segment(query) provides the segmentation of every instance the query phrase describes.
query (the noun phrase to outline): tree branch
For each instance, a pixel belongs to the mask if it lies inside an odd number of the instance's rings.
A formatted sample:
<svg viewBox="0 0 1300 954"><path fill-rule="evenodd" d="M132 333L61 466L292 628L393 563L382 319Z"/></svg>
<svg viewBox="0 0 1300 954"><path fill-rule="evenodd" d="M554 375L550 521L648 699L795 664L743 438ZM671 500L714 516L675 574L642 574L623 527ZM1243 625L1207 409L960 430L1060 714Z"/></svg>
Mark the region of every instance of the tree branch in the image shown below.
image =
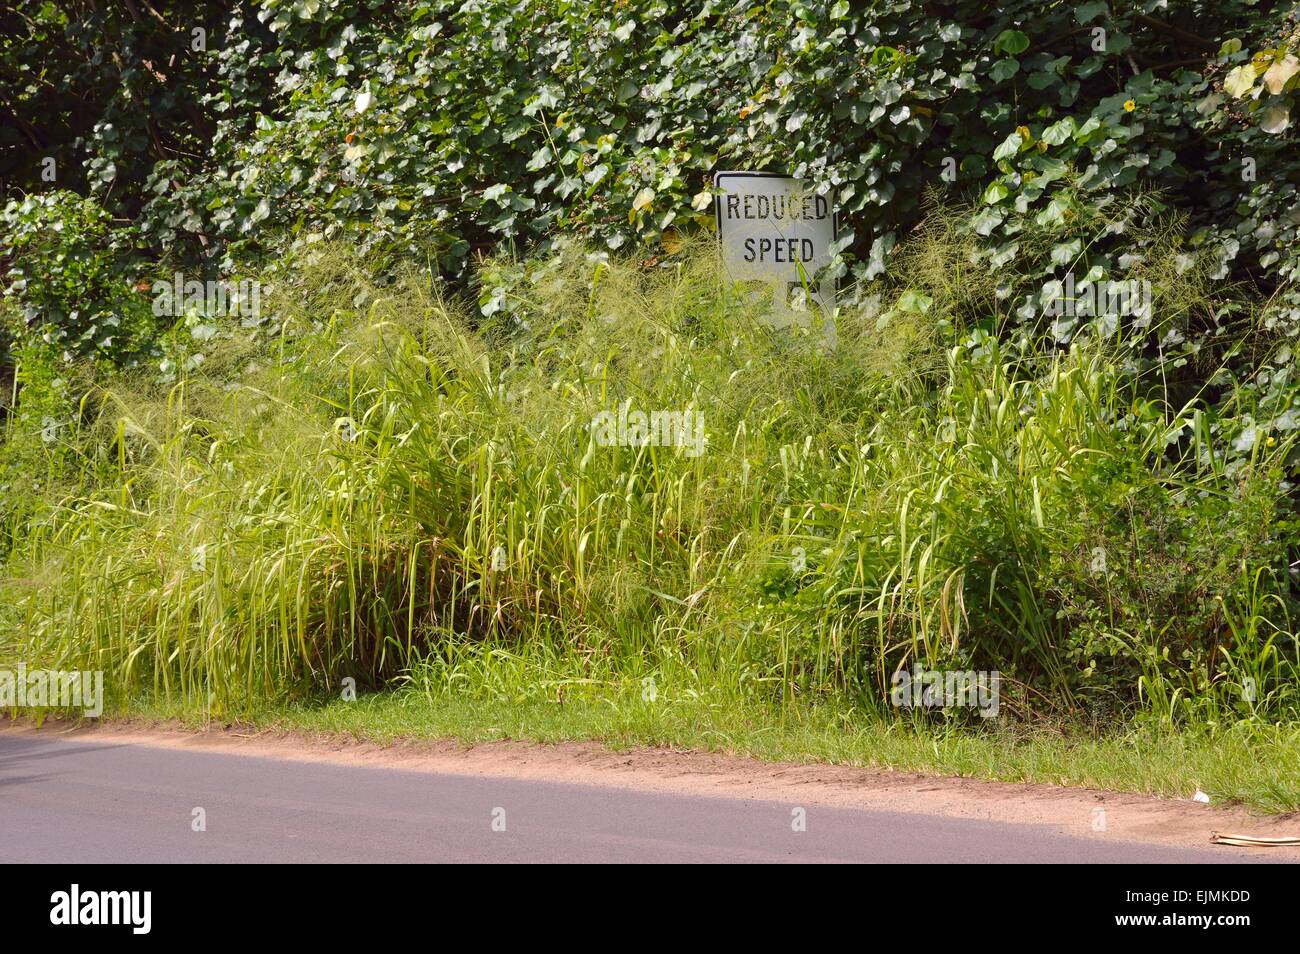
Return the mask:
<svg viewBox="0 0 1300 954"><path fill-rule="evenodd" d="M1143 14L1136 14L1135 20L1176 39L1185 44L1211 52L1217 52L1220 45L1210 40L1154 17Z"/></svg>

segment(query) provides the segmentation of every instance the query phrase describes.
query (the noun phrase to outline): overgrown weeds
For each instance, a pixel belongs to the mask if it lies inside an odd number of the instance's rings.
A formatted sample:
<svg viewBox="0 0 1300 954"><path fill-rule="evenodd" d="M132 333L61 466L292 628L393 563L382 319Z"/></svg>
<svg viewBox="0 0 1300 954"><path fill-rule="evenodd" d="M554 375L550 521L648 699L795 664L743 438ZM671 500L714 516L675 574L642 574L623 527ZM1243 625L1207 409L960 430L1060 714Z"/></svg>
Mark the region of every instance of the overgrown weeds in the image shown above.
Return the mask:
<svg viewBox="0 0 1300 954"><path fill-rule="evenodd" d="M1110 334L1008 345L969 320L997 300L993 290L948 274L955 258L938 246L916 252L917 280L882 289L882 306L840 314L835 349L815 327L773 330L745 292L722 281L710 256L698 252L652 270L571 249L543 261L489 264L483 287L499 299L488 322L471 322L418 271L379 283L347 252L325 248L286 271L274 334L229 335L225 349L166 389L127 376L99 381L59 445L77 479L8 514L3 646L6 657L63 668L100 669L122 699L146 693L212 714L335 690L345 675L375 687L412 679L429 692L535 699L629 683L783 708L827 699L889 714L892 674L907 667L1001 671L1004 710L1012 719L1102 722L1135 717L1196 724L1295 720L1300 699L1287 544L1295 532L1287 498L1291 439L1262 429L1228 461L1224 422L1131 360ZM703 446L680 440L682 415L702 424ZM620 424L609 441L593 425L604 411ZM5 447L20 445L16 416Z"/></svg>

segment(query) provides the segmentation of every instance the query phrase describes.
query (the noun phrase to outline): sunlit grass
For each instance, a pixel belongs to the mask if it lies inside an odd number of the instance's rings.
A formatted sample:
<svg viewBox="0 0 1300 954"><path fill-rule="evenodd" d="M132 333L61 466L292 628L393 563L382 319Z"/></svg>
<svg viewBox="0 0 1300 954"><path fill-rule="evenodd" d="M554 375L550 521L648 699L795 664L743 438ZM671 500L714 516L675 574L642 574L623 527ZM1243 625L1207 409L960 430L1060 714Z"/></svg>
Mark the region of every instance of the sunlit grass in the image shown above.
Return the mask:
<svg viewBox="0 0 1300 954"><path fill-rule="evenodd" d="M320 694L352 676L362 687L399 686L436 712L471 706L589 706L656 687L690 700L684 711L716 713L715 734L745 714L836 713L830 723L890 737L890 675L901 666L1000 670L1010 739L1041 724L1092 727L1135 719L1227 732L1234 723L1295 720L1297 653L1275 524L1286 441L1225 472L1213 452L1216 431L1201 404L1174 401L1123 365L1107 342L1016 349L956 324L959 312L895 287L882 314L850 310L838 317L838 347L828 350L818 329L775 331L704 255L653 272L570 253L539 266L487 326L472 324L414 272L393 283L374 283L355 260L335 249L296 267L272 338L233 343L180 383L162 390L143 379L102 382L70 442L86 478L23 518L3 578L3 655L58 668L101 669L117 698L148 697L188 712L225 718ZM699 455L677 446L602 446L591 425L600 411L625 409L703 413L709 443ZM957 754L969 712L942 719ZM636 723L638 738L655 739L649 715Z"/></svg>

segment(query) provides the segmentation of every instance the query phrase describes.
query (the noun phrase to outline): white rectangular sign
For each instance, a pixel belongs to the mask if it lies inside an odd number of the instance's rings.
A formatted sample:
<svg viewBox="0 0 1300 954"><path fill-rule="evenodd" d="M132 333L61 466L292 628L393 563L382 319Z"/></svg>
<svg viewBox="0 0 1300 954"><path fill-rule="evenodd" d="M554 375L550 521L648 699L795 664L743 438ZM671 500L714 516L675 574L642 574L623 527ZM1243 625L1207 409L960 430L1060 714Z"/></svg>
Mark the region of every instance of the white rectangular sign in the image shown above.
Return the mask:
<svg viewBox="0 0 1300 954"><path fill-rule="evenodd" d="M715 207L724 270L733 281L760 281L772 285L774 316L778 324L786 324L798 317L791 305L807 285L812 291L811 299L828 313L834 308L834 281L822 281L819 288L813 284L816 272L831 262L831 246L835 238L835 219L829 196L818 195L806 189L800 180L770 172L717 172L714 183L718 193Z"/></svg>

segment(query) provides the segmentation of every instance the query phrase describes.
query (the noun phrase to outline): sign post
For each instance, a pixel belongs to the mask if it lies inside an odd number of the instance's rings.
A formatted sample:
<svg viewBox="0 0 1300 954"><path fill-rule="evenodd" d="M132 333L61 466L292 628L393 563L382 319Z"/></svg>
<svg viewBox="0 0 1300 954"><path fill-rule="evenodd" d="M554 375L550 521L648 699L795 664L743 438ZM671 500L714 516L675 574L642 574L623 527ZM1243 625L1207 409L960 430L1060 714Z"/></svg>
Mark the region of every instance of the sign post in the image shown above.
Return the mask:
<svg viewBox="0 0 1300 954"><path fill-rule="evenodd" d="M772 287L773 321L779 328L793 323L806 323L809 311L795 308L791 302L803 300L807 288L806 306L821 308L828 338L833 342L835 328L830 318L836 299L833 279L814 284L816 273L831 262L831 246L835 238L835 218L829 197L807 191L800 180L772 173L739 171L716 173L714 183L716 188L715 207L723 267L731 280L741 282L760 281Z"/></svg>

